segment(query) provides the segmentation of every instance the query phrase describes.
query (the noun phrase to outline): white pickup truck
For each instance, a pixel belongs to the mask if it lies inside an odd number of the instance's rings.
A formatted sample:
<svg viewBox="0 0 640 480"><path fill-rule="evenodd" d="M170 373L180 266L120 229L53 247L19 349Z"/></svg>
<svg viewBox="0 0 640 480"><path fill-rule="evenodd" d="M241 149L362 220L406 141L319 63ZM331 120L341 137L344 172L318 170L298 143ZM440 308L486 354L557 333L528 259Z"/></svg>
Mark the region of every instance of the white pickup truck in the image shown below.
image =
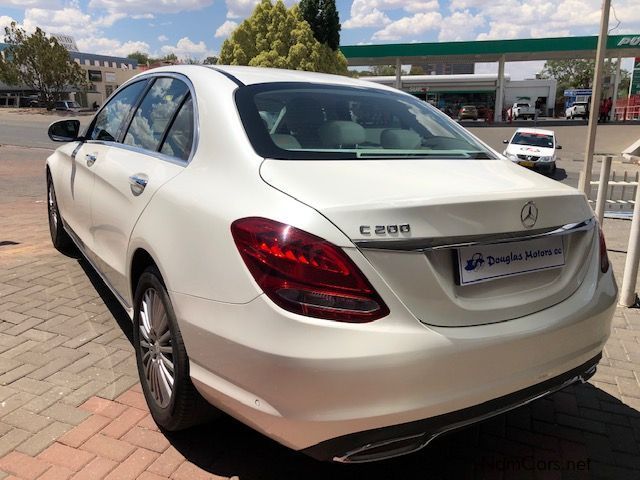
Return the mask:
<svg viewBox="0 0 640 480"><path fill-rule="evenodd" d="M509 110L510 116L512 120L520 119L525 119L529 118L531 119L535 118L536 113L535 108L530 104L526 102L516 102L511 106Z"/></svg>
<svg viewBox="0 0 640 480"><path fill-rule="evenodd" d="M566 119L573 119L577 117L587 118L588 106L589 104L586 102L575 102L574 104L566 109L565 114Z"/></svg>

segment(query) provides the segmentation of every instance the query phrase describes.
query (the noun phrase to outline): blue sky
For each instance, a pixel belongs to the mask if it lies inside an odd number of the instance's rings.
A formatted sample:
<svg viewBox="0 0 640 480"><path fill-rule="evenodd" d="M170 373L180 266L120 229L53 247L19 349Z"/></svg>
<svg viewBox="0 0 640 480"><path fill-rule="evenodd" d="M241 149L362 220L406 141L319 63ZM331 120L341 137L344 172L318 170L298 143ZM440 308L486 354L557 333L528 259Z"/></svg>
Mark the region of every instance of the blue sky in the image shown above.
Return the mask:
<svg viewBox="0 0 640 480"><path fill-rule="evenodd" d="M249 15L258 0L0 0L0 28L14 20L30 31L38 26L49 33L62 33L74 36L80 51L123 56L137 49L153 55L174 53L180 57L203 58L217 53L223 41L236 25ZM447 41L485 39L522 38L595 34L598 29L601 0L337 0L342 26L341 44ZM640 0L613 0L610 27L613 33L640 33ZM542 66L539 62L508 64L507 71L514 78L530 77ZM477 70L483 73L495 71L495 65L479 64ZM295 0L285 0L289 5Z"/></svg>

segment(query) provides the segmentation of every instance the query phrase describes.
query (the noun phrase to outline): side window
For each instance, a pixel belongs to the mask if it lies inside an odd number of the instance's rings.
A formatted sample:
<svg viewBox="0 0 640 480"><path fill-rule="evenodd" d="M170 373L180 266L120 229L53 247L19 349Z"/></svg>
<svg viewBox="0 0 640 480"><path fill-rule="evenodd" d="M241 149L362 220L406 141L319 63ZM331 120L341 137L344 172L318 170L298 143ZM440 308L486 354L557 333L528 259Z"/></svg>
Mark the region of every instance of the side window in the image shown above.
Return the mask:
<svg viewBox="0 0 640 480"><path fill-rule="evenodd" d="M124 140L126 144L149 150L156 151L168 126L176 111L189 91L187 85L182 81L172 78L158 78L151 87L136 111Z"/></svg>
<svg viewBox="0 0 640 480"><path fill-rule="evenodd" d="M161 153L179 158L188 161L192 147L194 132L194 115L192 98L190 96L184 103L177 114L168 132L161 149Z"/></svg>
<svg viewBox="0 0 640 480"><path fill-rule="evenodd" d="M88 137L93 140L116 141L118 137L118 133L123 124L127 119L132 107L136 104L137 100L146 86L147 81L139 81L125 88L109 101L109 102L97 115Z"/></svg>

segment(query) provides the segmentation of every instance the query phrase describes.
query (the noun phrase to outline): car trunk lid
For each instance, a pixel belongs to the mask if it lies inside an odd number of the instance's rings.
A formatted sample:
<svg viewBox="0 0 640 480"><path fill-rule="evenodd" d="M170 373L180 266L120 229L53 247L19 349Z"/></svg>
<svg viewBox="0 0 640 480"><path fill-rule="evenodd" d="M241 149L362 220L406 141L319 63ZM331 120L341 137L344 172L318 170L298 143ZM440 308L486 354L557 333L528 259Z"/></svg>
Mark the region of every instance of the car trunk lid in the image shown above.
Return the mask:
<svg viewBox="0 0 640 480"><path fill-rule="evenodd" d="M358 247L395 293L418 319L429 324L451 326L483 324L507 320L539 311L563 300L576 290L586 275L587 259L593 250L594 230L591 223L582 225L593 216L584 196L575 190L504 161L496 160L376 160L300 161L265 160L259 170L265 182L316 209L343 231ZM463 269L475 253L464 246L483 246L477 253L498 258L513 254L513 249L551 250L562 248L562 258L538 259L535 271L467 282L473 276ZM566 225L581 226L561 235L548 235L552 231ZM536 210L535 221L523 218L527 204ZM495 250L496 241L503 246Z"/></svg>

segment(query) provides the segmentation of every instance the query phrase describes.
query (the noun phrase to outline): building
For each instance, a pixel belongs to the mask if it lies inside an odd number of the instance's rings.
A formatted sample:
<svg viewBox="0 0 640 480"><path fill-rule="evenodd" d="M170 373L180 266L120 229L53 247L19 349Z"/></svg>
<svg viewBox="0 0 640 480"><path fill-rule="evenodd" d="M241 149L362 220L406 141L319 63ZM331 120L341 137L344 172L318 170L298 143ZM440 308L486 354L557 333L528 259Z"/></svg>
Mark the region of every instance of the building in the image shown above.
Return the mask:
<svg viewBox="0 0 640 480"><path fill-rule="evenodd" d="M403 77L401 89L436 106L440 109L455 117L461 106L466 105L474 105L482 111L493 110L496 101L498 74L474 74L472 75L412 75ZM536 79L512 81L509 75L505 75L502 104L507 108L516 102L523 101L539 106L542 115L553 115L556 98L557 83L555 79ZM396 84L396 76L385 76L381 77L361 77L361 79L392 86Z"/></svg>
<svg viewBox="0 0 640 480"><path fill-rule="evenodd" d="M80 92L75 92L71 97L81 105L90 107L95 103L98 105L102 105L115 89L138 73L139 73L137 60L127 58L84 53L71 51L69 53L73 61L86 71L90 87L86 93Z"/></svg>
<svg viewBox="0 0 640 480"><path fill-rule="evenodd" d="M404 90L410 87L402 86L406 80L410 84L416 80L402 74L401 66L411 64L490 62L497 63L497 76L494 76L493 85L495 102L492 109L495 121L501 121L505 110L512 99L505 90L505 63L512 62L560 59L595 58L598 36L575 37L538 38L522 39L391 44L341 46L340 50L345 56L350 67L385 65L396 65L395 80L392 85ZM606 58L618 58L618 66L621 58L640 57L640 34L625 34L623 35L608 35L606 42ZM527 86L533 93L521 95L536 103L543 98L544 92L535 92L539 87L544 90L544 86L531 83ZM617 70L611 84L611 96L616 99L621 73ZM553 100L547 94L546 109L555 107L555 95ZM476 92L482 95L487 95L486 89ZM429 84L419 88L430 88Z"/></svg>
<svg viewBox="0 0 640 480"><path fill-rule="evenodd" d="M86 73L90 88L85 92L68 88L67 98L75 101L84 107L91 107L95 105L102 105L115 89L139 72L137 60L127 58L69 51L70 59L78 64ZM24 85L11 86L0 83L0 107L25 107L37 101L37 92ZM0 43L0 55L9 45Z"/></svg>

